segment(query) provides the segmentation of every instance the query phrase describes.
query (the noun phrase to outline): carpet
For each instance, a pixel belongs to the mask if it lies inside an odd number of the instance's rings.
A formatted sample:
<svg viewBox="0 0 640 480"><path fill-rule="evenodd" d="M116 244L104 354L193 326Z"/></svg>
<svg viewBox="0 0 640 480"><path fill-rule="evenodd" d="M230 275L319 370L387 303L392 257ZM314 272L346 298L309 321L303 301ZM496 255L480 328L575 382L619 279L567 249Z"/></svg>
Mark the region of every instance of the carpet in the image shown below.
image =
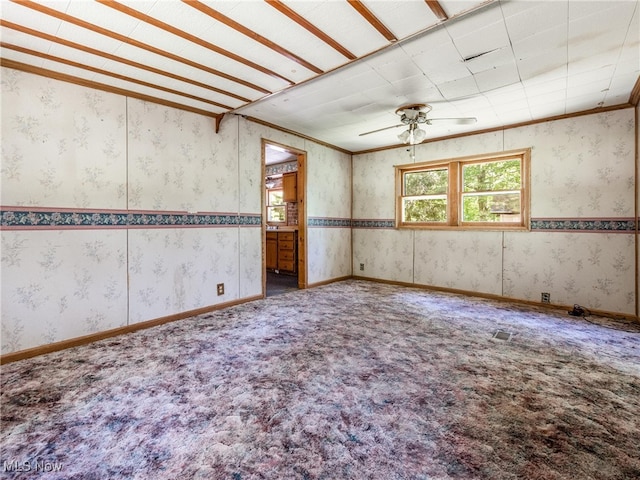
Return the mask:
<svg viewBox="0 0 640 480"><path fill-rule="evenodd" d="M52 354L2 366L0 469L1 478L94 479L505 479L563 479L626 480L640 478L640 326L605 318L574 318L562 312L457 295L363 281L349 280L306 290L300 290Z"/></svg>

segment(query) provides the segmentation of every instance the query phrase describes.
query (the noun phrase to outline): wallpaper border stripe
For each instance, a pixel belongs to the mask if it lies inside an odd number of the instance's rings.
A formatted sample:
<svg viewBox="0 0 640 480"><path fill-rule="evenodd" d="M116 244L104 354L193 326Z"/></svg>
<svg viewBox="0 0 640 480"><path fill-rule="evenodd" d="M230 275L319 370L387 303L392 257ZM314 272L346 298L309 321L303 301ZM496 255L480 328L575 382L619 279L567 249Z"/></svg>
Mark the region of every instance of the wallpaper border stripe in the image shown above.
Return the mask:
<svg viewBox="0 0 640 480"><path fill-rule="evenodd" d="M262 216L257 214L219 213L210 212L190 213L174 211L118 210L106 210L55 208L4 207L0 208L0 228L4 230L36 230L59 229L101 229L124 228L177 228L194 227L198 228L241 226L262 226Z"/></svg>
<svg viewBox="0 0 640 480"><path fill-rule="evenodd" d="M640 218L636 219L630 217L626 218L535 218L531 219L531 232L564 232L587 233L635 233L636 229L636 224L640 224ZM392 219L355 219L351 222L353 228L366 229L395 229L395 221Z"/></svg>
<svg viewBox="0 0 640 480"><path fill-rule="evenodd" d="M39 208L16 206L1 206L0 211L0 229L5 230L89 229L139 228L200 228L241 226L258 227L262 225L262 215L256 214L217 212L203 212L189 213L181 211L124 210L56 208ZM635 233L637 224L640 224L640 219L628 218L541 218L531 219L531 231L536 232L615 233ZM308 217L306 226L315 228L395 229L395 221L391 219L353 219L337 217Z"/></svg>

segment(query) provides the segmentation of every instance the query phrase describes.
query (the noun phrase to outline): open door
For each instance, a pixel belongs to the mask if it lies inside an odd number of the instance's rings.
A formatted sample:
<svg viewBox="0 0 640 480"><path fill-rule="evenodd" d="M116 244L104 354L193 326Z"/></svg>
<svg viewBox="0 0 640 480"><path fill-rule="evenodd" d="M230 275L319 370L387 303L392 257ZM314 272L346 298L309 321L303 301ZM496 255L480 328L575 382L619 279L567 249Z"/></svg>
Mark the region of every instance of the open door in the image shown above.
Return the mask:
<svg viewBox="0 0 640 480"><path fill-rule="evenodd" d="M307 288L307 268L306 255L307 251L306 176L306 152L274 142L262 139L263 177L262 187L263 195L263 295L269 296L297 288Z"/></svg>

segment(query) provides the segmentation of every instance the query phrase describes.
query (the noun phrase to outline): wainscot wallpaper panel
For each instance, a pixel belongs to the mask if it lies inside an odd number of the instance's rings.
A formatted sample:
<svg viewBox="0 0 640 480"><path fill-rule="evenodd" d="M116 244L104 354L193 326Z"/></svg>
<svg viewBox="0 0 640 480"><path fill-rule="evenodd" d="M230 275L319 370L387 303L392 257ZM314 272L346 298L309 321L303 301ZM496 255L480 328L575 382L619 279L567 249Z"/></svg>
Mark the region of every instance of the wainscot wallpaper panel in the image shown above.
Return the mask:
<svg viewBox="0 0 640 480"><path fill-rule="evenodd" d="M130 230L129 235L129 253L130 323L136 323L196 309L239 298L238 285L239 281L238 270L239 257L238 244L238 228L221 227L212 228L152 229ZM225 283L225 295L217 296L216 286L218 283Z"/></svg>
<svg viewBox="0 0 640 480"><path fill-rule="evenodd" d="M414 232L407 230L397 230L390 228L375 228L366 229L357 228L353 230L353 269L354 275L400 282L414 283ZM359 267L363 264L363 270Z"/></svg>
<svg viewBox="0 0 640 480"><path fill-rule="evenodd" d="M313 227L308 229L308 240L309 247L307 256L308 268L308 283L312 284L343 277L351 275L351 228Z"/></svg>
<svg viewBox="0 0 640 480"><path fill-rule="evenodd" d="M2 317L2 354L12 352L115 328L125 325L127 320L127 273L126 230L108 231L100 230L24 231L2 231L1 281Z"/></svg>
<svg viewBox="0 0 640 480"><path fill-rule="evenodd" d="M506 232L505 237L504 264L504 296L540 302L542 292L550 292L551 302L566 305L579 304L589 308L632 315L635 313L634 250L634 235L617 233L572 233L534 232L527 234L516 232Z"/></svg>
<svg viewBox="0 0 640 480"><path fill-rule="evenodd" d="M472 232L434 231L415 231L415 264L414 283L496 295L502 295L502 232Z"/></svg>

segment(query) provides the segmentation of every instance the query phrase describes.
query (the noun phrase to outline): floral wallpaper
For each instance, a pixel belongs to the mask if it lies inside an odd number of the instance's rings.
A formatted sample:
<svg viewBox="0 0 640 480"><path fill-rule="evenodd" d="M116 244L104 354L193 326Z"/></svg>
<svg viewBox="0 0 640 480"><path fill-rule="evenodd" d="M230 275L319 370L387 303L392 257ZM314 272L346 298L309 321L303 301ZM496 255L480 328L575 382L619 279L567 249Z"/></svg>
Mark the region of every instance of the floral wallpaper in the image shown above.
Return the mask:
<svg viewBox="0 0 640 480"><path fill-rule="evenodd" d="M312 142L306 142L307 159L307 186L308 246L307 250L308 280L309 285L351 275L351 160L349 155Z"/></svg>
<svg viewBox="0 0 640 480"><path fill-rule="evenodd" d="M351 275L351 212L350 156L296 136L229 115L222 120L218 134L212 118L9 69L2 69L2 79L1 234L2 240L2 333L1 350L4 354L231 301L259 297L263 291L263 248L261 204L262 137L308 152L308 207L313 225L308 234L308 276L310 283ZM216 284L225 283L225 295L217 296Z"/></svg>
<svg viewBox="0 0 640 480"><path fill-rule="evenodd" d="M259 137L238 142L238 119L232 116L221 123L220 133L216 135L214 119L9 69L2 69L2 194L1 198L2 236L2 354L8 353L221 303L262 295L260 185L261 157L240 158L238 153L252 143L260 144ZM216 283L225 283L225 295L217 296ZM251 192L257 189L257 202L251 202Z"/></svg>
<svg viewBox="0 0 640 480"><path fill-rule="evenodd" d="M127 319L127 267L126 230L110 231L59 231L3 231L1 249L2 352L5 353L85 335L126 325Z"/></svg>
<svg viewBox="0 0 640 480"><path fill-rule="evenodd" d="M636 237L635 198L637 188L635 174L635 126L633 108L548 122L518 128L418 145L415 150L415 162L531 147L531 232L433 231L394 230L394 165L414 162L413 153L405 148L354 156L353 203L354 273L361 276L497 295L529 301L540 301L542 291L550 294L551 302L560 305L580 304L588 308L636 316ZM365 270L359 271L360 263L365 263Z"/></svg>
<svg viewBox="0 0 640 480"><path fill-rule="evenodd" d="M1 164L2 185L0 201L1 205L70 207L83 208L125 209L127 205L126 134L125 98L9 69L1 68L2 98L2 126Z"/></svg>
<svg viewBox="0 0 640 480"><path fill-rule="evenodd" d="M211 118L21 72L1 68L1 262L1 350L3 354L222 303L261 296L263 277L262 184L261 138L307 151L307 247L308 281L311 285L350 275L498 295L539 302L541 292L550 293L551 303L562 305L581 304L590 309L637 315L637 237L635 201L640 201L636 176L634 109L625 109L437 142L351 157L309 140L231 115L224 117L217 135ZM519 148L532 147L531 182L532 229L528 232L460 232L395 230L394 225L394 165ZM225 283L225 294L218 297L215 284Z"/></svg>

